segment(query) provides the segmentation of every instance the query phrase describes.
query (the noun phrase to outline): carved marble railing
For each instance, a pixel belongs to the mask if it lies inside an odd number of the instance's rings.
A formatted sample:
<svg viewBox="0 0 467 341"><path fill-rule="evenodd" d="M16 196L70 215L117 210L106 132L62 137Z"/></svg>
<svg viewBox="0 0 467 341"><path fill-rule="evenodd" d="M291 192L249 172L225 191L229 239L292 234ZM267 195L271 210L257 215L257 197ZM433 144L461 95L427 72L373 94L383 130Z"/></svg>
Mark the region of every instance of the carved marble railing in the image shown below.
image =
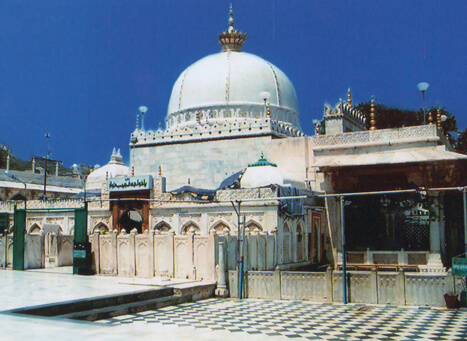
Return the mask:
<svg viewBox="0 0 467 341"><path fill-rule="evenodd" d="M254 104L241 104L229 106L206 106L188 109L172 113L166 118L166 125L169 131L187 126L195 126L199 124L213 124L215 123L222 124L227 121L233 121L237 119L259 120L263 120L267 118L266 109L264 105ZM282 122L291 124L297 127L300 125L299 116L294 110L282 106L270 105L269 107L270 115L273 119Z"/></svg>
<svg viewBox="0 0 467 341"><path fill-rule="evenodd" d="M54 199L50 200L27 200L27 209L71 209L83 207L83 199ZM0 212L13 213L15 206L19 209L24 209L24 201L5 201L0 203Z"/></svg>
<svg viewBox="0 0 467 341"><path fill-rule="evenodd" d="M425 125L421 126L415 126L399 128L370 131L353 132L333 135L320 135L312 137L311 140L312 145L319 147L320 146L331 146L355 144L363 143L378 142L382 143L418 139L434 138L438 137L437 127L434 125Z"/></svg>
<svg viewBox="0 0 467 341"><path fill-rule="evenodd" d="M241 200L248 199L269 198L273 198L277 196L275 191L271 188L250 188L248 189L224 190L217 191L216 196L217 200L222 201Z"/></svg>
<svg viewBox="0 0 467 341"><path fill-rule="evenodd" d="M226 138L237 136L248 136L262 134L273 134L279 136L289 136L296 137L305 135L297 128L289 123L267 118L255 120L240 118L238 119L229 119L222 122L200 123L193 126L178 127L172 130L162 130L160 127L158 131L150 130L143 130L137 129L131 134L130 143L133 145L163 144L175 142L197 140L203 139Z"/></svg>
<svg viewBox="0 0 467 341"><path fill-rule="evenodd" d="M349 303L382 304L431 306L436 307L444 306L444 294L454 290L454 276L447 272L437 274L398 272L380 272L374 271L347 271L348 291ZM269 299L305 300L314 301L342 302L342 272L329 269L324 272L299 272L274 270L276 271L247 271L245 276L246 286L246 297L250 298ZM229 269L229 282L231 288L237 288L237 274L235 270ZM231 297L236 297L236 290L230 290ZM458 292L462 289L460 283L456 291Z"/></svg>

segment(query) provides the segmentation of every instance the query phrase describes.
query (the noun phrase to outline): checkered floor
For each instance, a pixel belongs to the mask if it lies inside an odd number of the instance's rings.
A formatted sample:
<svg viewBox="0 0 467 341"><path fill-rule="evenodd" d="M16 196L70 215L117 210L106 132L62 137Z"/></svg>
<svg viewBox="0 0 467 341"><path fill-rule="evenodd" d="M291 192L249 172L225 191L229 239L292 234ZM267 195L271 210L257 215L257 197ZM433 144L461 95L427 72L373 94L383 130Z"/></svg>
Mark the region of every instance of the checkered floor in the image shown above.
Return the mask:
<svg viewBox="0 0 467 341"><path fill-rule="evenodd" d="M212 330L227 330L233 333L263 334L270 336L285 336L291 338L302 338L313 340L467 340L467 309L449 310L440 309L361 305L356 304L344 305L326 303L320 304L305 302L290 301L246 300L241 301L218 299L209 299L202 301L163 308L158 310L123 316L98 322L114 325L130 323L158 324L167 325L189 326L197 328L208 328Z"/></svg>

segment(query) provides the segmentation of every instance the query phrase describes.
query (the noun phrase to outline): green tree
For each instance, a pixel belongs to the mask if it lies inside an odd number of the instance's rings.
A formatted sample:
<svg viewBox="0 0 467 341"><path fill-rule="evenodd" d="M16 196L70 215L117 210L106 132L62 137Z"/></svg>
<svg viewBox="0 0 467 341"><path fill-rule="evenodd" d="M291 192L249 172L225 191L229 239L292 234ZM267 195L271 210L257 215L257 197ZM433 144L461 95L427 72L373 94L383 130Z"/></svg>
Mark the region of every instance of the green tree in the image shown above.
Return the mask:
<svg viewBox="0 0 467 341"><path fill-rule="evenodd" d="M388 107L379 103L375 103L375 113L376 129L398 128L408 126L423 125L423 113L422 109L417 110L413 110ZM458 131L457 121L454 115L450 113L445 107L439 109L439 115L446 115L446 120L442 124L442 128L455 151L462 153L467 153L467 129L463 131ZM371 102L365 102L357 105L356 108L362 112L366 118L367 128L370 128L370 118ZM426 109L426 121L428 124L429 118L429 113L431 112L433 123L436 123L437 119L438 107L430 107Z"/></svg>
<svg viewBox="0 0 467 341"><path fill-rule="evenodd" d="M465 154L467 154L467 129L463 130L465 131L459 132L459 133L458 137L454 144L454 148L457 152Z"/></svg>

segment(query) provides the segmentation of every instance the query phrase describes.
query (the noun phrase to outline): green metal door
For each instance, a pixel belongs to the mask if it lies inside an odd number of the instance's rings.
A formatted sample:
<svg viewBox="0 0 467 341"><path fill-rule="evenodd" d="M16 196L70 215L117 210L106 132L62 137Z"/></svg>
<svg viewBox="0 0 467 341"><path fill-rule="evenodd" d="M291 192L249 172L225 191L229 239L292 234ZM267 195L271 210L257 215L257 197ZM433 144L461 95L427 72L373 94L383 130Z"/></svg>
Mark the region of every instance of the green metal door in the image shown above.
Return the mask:
<svg viewBox="0 0 467 341"><path fill-rule="evenodd" d="M14 214L14 225L13 248L13 270L24 270L24 260L25 238L24 240L25 233L26 211L23 209L15 209Z"/></svg>

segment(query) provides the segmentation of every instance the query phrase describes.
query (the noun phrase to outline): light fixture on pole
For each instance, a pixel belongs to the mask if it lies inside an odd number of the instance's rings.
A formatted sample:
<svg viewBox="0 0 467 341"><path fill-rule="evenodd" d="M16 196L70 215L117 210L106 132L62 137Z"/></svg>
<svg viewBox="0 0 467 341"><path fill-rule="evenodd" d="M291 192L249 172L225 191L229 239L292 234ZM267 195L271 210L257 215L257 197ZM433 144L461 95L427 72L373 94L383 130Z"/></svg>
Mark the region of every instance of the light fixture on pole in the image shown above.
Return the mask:
<svg viewBox="0 0 467 341"><path fill-rule="evenodd" d="M271 94L268 91L264 91L259 94L262 99L263 99L264 103L264 112L265 118L267 115L267 107L268 103L267 102L270 97Z"/></svg>
<svg viewBox="0 0 467 341"><path fill-rule="evenodd" d="M144 132L144 116L148 109L146 106L141 106L140 105L139 110L142 116L141 123L141 128Z"/></svg>
<svg viewBox="0 0 467 341"><path fill-rule="evenodd" d="M429 88L429 84L425 82L421 82L417 84L417 87L422 94L423 108L422 107L423 113L423 122L424 126L426 124L425 109L425 93L428 88Z"/></svg>

